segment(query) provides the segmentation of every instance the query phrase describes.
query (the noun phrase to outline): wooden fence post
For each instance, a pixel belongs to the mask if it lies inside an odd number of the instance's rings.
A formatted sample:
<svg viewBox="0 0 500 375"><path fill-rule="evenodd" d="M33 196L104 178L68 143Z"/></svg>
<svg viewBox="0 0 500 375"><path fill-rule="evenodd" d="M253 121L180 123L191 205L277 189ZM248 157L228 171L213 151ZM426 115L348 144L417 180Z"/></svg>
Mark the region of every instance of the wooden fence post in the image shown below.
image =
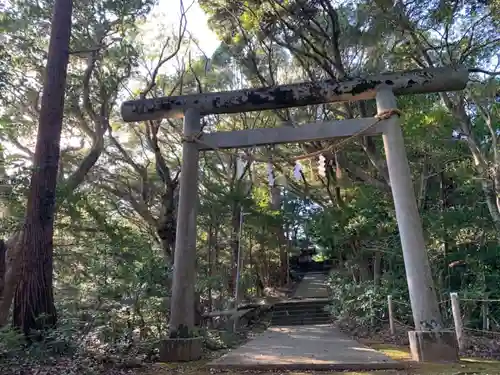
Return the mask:
<svg viewBox="0 0 500 375"><path fill-rule="evenodd" d="M483 324L482 322L482 329L485 331L489 331L490 327L488 305L488 301L484 300L482 302L482 307L481 312Z"/></svg>
<svg viewBox="0 0 500 375"><path fill-rule="evenodd" d="M395 329L393 313L392 295L387 296L388 307L389 323L390 327L390 331L391 335L395 335Z"/></svg>
<svg viewBox="0 0 500 375"><path fill-rule="evenodd" d="M375 325L375 315L373 305L373 298L371 295L369 299L370 309L370 323L372 328L372 330Z"/></svg>
<svg viewBox="0 0 500 375"><path fill-rule="evenodd" d="M452 310L457 340L459 348L461 351L465 349L465 338L463 332L463 324L460 311L460 307L458 298L458 294L454 292L455 293L450 293Z"/></svg>

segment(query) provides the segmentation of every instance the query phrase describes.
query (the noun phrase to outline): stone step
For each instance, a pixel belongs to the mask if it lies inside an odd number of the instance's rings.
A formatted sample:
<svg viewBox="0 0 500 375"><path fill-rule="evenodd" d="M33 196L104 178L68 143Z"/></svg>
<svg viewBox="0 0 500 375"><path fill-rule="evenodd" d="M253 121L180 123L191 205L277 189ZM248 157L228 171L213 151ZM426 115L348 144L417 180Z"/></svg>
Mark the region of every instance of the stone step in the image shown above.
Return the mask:
<svg viewBox="0 0 500 375"><path fill-rule="evenodd" d="M285 316L283 317L290 316L330 316L330 313L326 311L284 311L282 312L276 312L272 314L272 316L276 317Z"/></svg>
<svg viewBox="0 0 500 375"><path fill-rule="evenodd" d="M300 303L302 304L294 303L296 304L280 305L274 305L273 311L274 310L288 310L309 309L321 309L330 304L326 303L314 303L316 304L308 303Z"/></svg>
<svg viewBox="0 0 500 375"><path fill-rule="evenodd" d="M286 310L290 311L307 310L323 310L330 305L326 304L323 304L321 305L299 305L291 306L293 305L281 306L274 306L273 311L279 311Z"/></svg>
<svg viewBox="0 0 500 375"><path fill-rule="evenodd" d="M308 299L300 299L292 300L276 303L273 307L271 322L271 326L304 325L325 324L330 323L331 319L330 315L328 311L328 306L331 302L331 300L327 298L310 298Z"/></svg>
<svg viewBox="0 0 500 375"><path fill-rule="evenodd" d="M321 306L294 306L291 308L282 306L276 310L276 307L274 310L271 319L271 325L285 326L286 325L295 325L318 324L322 324L329 323L331 319L329 312L324 310L325 305Z"/></svg>
<svg viewBox="0 0 500 375"><path fill-rule="evenodd" d="M327 304L333 302L328 298L295 298L297 299L292 299L275 303L275 306L286 305L312 305Z"/></svg>
<svg viewBox="0 0 500 375"><path fill-rule="evenodd" d="M322 311L329 307L327 306L330 304L324 303L320 304L308 305L307 304L283 305L274 305L273 310L274 311L298 311L302 310L315 311Z"/></svg>
<svg viewBox="0 0 500 375"><path fill-rule="evenodd" d="M308 325L323 324L327 324L331 322L330 317L310 317L306 318L289 318L271 319L271 326L278 326L299 325Z"/></svg>
<svg viewBox="0 0 500 375"><path fill-rule="evenodd" d="M330 309L328 305L324 305L326 306L311 306L291 307L285 307L275 308L271 311L274 313L285 312L299 312L303 311L310 312L322 312L329 311Z"/></svg>
<svg viewBox="0 0 500 375"><path fill-rule="evenodd" d="M286 317L288 316L292 317L311 316L330 316L329 312L324 311L318 312L320 311L300 311L290 312L284 311L282 312L274 313L273 312L272 317Z"/></svg>
<svg viewBox="0 0 500 375"><path fill-rule="evenodd" d="M284 308L274 308L273 310L273 314L290 314L311 313L319 313L317 314L326 313L330 310L327 306L304 306L302 307L296 307L288 308L290 307Z"/></svg>

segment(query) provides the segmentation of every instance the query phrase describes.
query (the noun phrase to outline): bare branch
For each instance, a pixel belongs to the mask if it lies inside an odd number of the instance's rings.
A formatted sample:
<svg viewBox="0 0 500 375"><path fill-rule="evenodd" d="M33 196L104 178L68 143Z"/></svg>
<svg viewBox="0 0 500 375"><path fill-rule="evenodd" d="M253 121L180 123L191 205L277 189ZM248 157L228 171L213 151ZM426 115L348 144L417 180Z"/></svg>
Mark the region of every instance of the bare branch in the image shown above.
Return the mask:
<svg viewBox="0 0 500 375"><path fill-rule="evenodd" d="M497 76L500 75L500 71L489 71L479 68L472 68L468 70L470 71L468 72L475 73L481 73L493 76Z"/></svg>
<svg viewBox="0 0 500 375"><path fill-rule="evenodd" d="M184 8L183 2L181 0L181 16L179 24L178 35L178 39L174 49L171 53L166 56L164 56L166 49L170 41L169 37L163 46L156 66L151 75L151 79L149 83L146 87L140 94L140 98L145 98L148 93L156 86L156 79L162 66L176 56L180 50L184 36L186 32L187 24L186 11Z"/></svg>

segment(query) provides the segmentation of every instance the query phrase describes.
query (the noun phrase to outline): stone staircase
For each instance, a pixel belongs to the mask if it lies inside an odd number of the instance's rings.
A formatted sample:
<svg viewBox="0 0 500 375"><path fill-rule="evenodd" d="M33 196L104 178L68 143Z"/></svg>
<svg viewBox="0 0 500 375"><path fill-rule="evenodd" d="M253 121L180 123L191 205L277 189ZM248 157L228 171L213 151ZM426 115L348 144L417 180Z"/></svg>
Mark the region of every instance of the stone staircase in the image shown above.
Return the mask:
<svg viewBox="0 0 500 375"><path fill-rule="evenodd" d="M271 320L271 326L284 326L305 325L326 324L331 322L330 314L326 310L326 309L331 300L322 298L317 298L313 299L304 299L287 301L274 304Z"/></svg>

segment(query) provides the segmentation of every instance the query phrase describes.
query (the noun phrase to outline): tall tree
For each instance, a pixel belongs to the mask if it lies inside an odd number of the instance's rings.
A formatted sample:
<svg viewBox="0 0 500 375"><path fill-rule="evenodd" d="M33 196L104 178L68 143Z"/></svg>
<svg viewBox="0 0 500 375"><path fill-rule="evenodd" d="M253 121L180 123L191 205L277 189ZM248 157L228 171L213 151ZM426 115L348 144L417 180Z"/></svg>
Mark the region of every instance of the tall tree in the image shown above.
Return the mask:
<svg viewBox="0 0 500 375"><path fill-rule="evenodd" d="M105 137L113 120L114 109L119 99L119 93L134 74L140 53L136 36L139 23L150 10L154 0L136 1L132 0L118 4L113 0L98 0L92 9L82 2L74 4L72 11L71 47L70 66L67 74L64 122L61 138L56 209L71 213L73 219L77 212L73 198L79 189L83 189L93 168L110 162L101 159L109 143ZM4 13L0 26L4 30L6 55L16 57L3 62L8 65L9 75L2 77L5 88L0 96L2 111L0 118L0 140L5 146L4 152L7 163L23 165L21 176L13 169L8 169L5 181L9 190L9 209L8 226L2 223L2 228L8 236L6 241L7 249L6 269L4 279L5 288L0 300L0 327L7 323L18 275L21 229L25 211L25 200L30 182L31 166L34 155L37 126L45 72L53 3L24 0L13 3Z"/></svg>
<svg viewBox="0 0 500 375"><path fill-rule="evenodd" d="M39 119L38 134L33 163L34 167L28 196L22 241L20 277L15 293L13 323L27 335L34 329L38 330L48 325L55 325L57 318L54 302L52 281L53 265L53 242L56 189L59 160L67 67L69 59L69 47L71 31L71 20L73 4L71 0L56 0L53 9L51 32L42 100Z"/></svg>

